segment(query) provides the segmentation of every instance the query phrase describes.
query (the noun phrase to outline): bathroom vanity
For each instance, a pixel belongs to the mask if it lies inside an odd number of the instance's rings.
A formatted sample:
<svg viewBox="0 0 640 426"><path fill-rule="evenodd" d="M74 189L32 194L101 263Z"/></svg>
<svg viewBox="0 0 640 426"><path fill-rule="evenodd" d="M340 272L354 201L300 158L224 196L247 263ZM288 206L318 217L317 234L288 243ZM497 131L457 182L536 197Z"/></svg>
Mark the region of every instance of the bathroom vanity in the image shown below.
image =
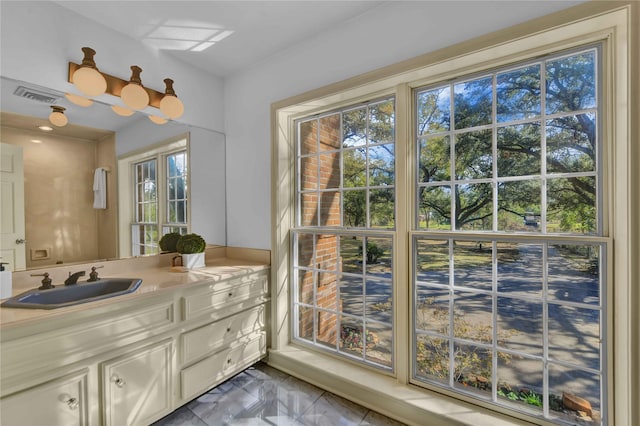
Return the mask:
<svg viewBox="0 0 640 426"><path fill-rule="evenodd" d="M148 425L266 356L267 338L267 303L269 299L269 264L226 257L208 262L205 268L184 272L171 272L167 266L152 266L123 272L121 276L141 278L143 282L136 292L100 301L51 310L0 308L0 360L1 376L0 425Z"/></svg>

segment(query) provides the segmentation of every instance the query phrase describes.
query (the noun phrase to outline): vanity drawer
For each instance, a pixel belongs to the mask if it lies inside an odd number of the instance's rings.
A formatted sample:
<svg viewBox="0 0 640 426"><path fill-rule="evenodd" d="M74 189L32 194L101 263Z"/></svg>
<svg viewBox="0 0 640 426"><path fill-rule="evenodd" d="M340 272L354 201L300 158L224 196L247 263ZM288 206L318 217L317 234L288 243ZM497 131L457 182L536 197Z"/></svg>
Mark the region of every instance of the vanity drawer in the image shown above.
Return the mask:
<svg viewBox="0 0 640 426"><path fill-rule="evenodd" d="M252 309L237 314L208 325L183 334L181 337L182 357L182 363L187 364L214 351L217 348L223 347L250 333L263 330L265 326L265 306L261 305Z"/></svg>
<svg viewBox="0 0 640 426"><path fill-rule="evenodd" d="M207 287L205 291L197 291L182 298L183 306L183 320L187 320L219 310L223 308L253 299L259 300L260 296L265 296L268 291L268 278L266 274L257 275L256 274L247 279L212 284ZM226 311L219 313L222 315L228 315L233 312ZM243 309L242 305L237 309Z"/></svg>
<svg viewBox="0 0 640 426"><path fill-rule="evenodd" d="M260 359L266 354L266 332L263 331L249 336L234 346L213 355L181 371L180 379L181 381L181 399L187 399L203 392L226 379L236 374Z"/></svg>

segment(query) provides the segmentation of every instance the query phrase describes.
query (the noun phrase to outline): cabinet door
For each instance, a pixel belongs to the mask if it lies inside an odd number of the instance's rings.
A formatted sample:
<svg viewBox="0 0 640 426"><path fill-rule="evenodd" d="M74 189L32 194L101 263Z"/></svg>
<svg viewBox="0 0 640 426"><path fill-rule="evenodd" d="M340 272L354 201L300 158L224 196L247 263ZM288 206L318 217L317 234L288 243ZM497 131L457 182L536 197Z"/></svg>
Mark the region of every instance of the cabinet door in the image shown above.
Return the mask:
<svg viewBox="0 0 640 426"><path fill-rule="evenodd" d="M0 424L13 426L32 425L36 426L49 425L62 425L67 426L88 424L87 389L87 369L83 371L51 381L7 397L0 400Z"/></svg>
<svg viewBox="0 0 640 426"><path fill-rule="evenodd" d="M120 426L131 425L146 425L160 418L171 411L172 341L168 340L124 355L101 364L101 372L104 420L106 425Z"/></svg>

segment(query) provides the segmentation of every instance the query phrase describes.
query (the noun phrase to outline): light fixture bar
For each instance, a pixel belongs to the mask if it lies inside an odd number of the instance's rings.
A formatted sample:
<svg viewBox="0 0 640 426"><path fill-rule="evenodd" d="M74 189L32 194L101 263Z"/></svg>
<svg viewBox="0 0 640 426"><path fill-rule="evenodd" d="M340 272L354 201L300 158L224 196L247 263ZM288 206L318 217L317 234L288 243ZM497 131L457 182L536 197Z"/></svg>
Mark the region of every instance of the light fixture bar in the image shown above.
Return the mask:
<svg viewBox="0 0 640 426"><path fill-rule="evenodd" d="M101 73L105 78L107 82L107 88L106 93L110 94L117 97L121 97L121 91L129 82L129 81L101 72ZM160 102L165 94L143 86L149 95L149 105L158 109L160 108ZM69 62L68 67L68 82L73 84L73 74L81 65L73 62Z"/></svg>

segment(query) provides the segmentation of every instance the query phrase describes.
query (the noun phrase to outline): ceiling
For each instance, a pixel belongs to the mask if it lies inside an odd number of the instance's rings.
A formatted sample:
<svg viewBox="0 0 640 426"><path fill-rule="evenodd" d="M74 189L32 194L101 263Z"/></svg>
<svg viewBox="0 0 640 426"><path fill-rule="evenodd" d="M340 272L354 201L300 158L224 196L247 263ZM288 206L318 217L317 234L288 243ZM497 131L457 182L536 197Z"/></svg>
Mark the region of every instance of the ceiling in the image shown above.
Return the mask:
<svg viewBox="0 0 640 426"><path fill-rule="evenodd" d="M246 68L255 66L270 56L283 51L315 35L347 23L352 19L386 2L377 1L235 1L54 1L59 5L95 21L102 25L150 46L163 50L181 60L219 77L226 77Z"/></svg>
<svg viewBox="0 0 640 426"><path fill-rule="evenodd" d="M138 1L83 1L53 0L56 4L143 44L162 51L213 75L224 78L258 66L274 55L284 55L298 45L310 41L324 33L342 29L362 21L359 17L368 14L385 14L411 2L397 1L346 0L232 1L203 0L199 1ZM456 16L464 25L456 30L456 35L465 31L466 27L482 27L481 23L474 23L474 13L489 6L494 7L501 1L418 0L423 6L418 9L434 34L441 34L449 29L452 22L439 16ZM116 131L127 123L103 105L104 114L98 115L95 107L89 112L71 104L68 113L75 123L83 122L89 127L104 128ZM2 109L20 114L37 116L42 104L12 96L19 83L2 78ZM547 13L584 0L572 1L539 0L534 1L502 1L505 8L513 12L521 7L521 14L531 10ZM453 41L441 37L432 38L422 43L432 50L442 47ZM373 26L370 31L381 31L380 37L384 38L384 28ZM54 96L63 97L64 93L55 93Z"/></svg>

